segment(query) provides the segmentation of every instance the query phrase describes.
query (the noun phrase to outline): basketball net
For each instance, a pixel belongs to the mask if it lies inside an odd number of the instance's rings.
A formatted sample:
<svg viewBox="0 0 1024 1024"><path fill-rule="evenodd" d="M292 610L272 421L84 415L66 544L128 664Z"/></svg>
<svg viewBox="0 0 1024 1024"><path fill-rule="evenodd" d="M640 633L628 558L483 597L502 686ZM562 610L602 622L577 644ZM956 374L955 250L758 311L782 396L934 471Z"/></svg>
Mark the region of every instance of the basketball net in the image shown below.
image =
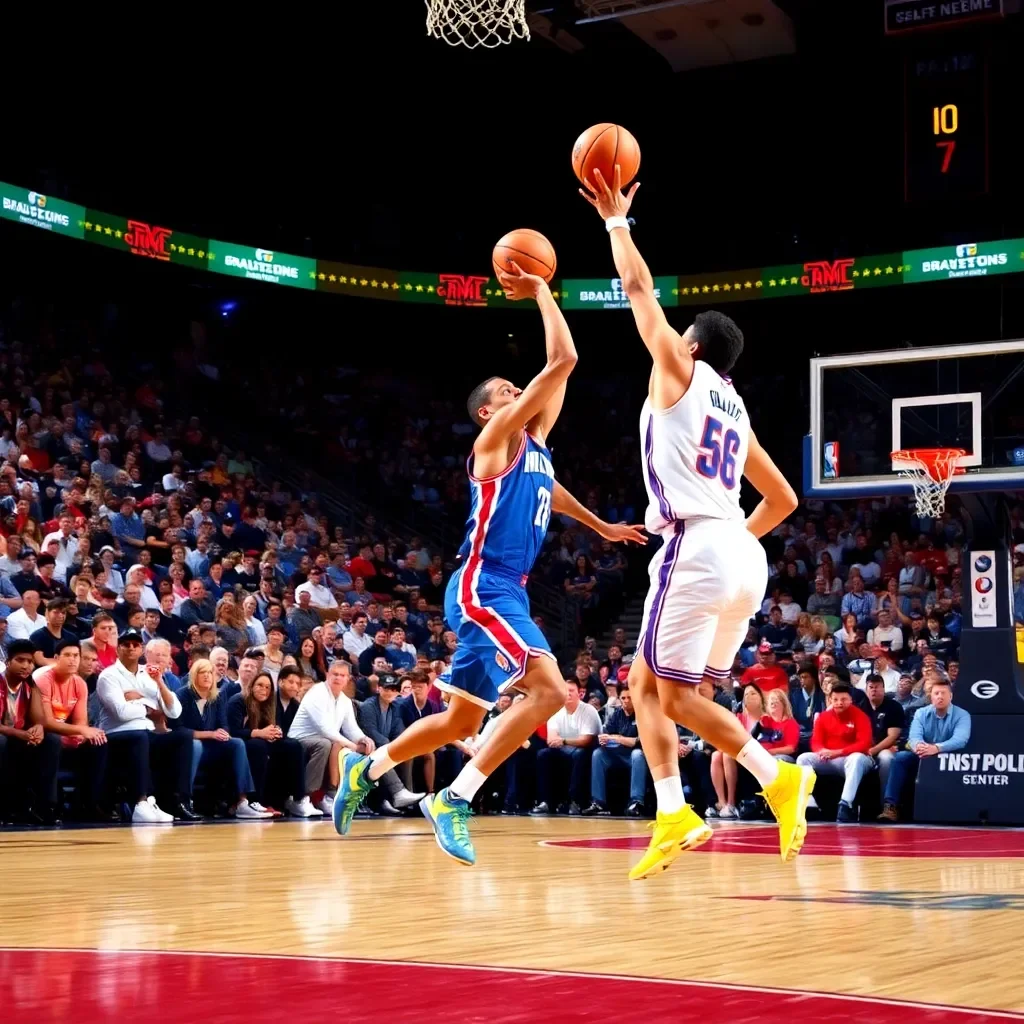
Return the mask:
<svg viewBox="0 0 1024 1024"><path fill-rule="evenodd" d="M914 490L916 510L920 517L936 518L944 511L946 495L953 475L962 475L965 469L958 466L959 459L968 453L962 449L916 449L891 452L891 459L900 476L910 480Z"/></svg>
<svg viewBox="0 0 1024 1024"><path fill-rule="evenodd" d="M443 40L451 46L463 45L470 49L478 47L492 48L508 43L517 38L529 41L530 35L526 21L525 0L425 0L427 9L426 27L428 36Z"/></svg>

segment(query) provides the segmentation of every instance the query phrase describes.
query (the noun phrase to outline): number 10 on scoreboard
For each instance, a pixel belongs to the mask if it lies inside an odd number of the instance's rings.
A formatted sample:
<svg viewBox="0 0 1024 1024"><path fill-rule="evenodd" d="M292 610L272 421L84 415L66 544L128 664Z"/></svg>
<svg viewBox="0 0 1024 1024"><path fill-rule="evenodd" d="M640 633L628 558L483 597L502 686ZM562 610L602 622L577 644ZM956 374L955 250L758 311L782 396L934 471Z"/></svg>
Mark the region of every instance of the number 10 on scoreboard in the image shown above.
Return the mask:
<svg viewBox="0 0 1024 1024"><path fill-rule="evenodd" d="M946 104L942 106L933 106L932 111L932 130L934 135L954 135L958 129L959 114L957 106L953 104ZM950 165L956 146L956 139L941 139L936 142L936 147L944 151L940 171L943 175L948 173Z"/></svg>

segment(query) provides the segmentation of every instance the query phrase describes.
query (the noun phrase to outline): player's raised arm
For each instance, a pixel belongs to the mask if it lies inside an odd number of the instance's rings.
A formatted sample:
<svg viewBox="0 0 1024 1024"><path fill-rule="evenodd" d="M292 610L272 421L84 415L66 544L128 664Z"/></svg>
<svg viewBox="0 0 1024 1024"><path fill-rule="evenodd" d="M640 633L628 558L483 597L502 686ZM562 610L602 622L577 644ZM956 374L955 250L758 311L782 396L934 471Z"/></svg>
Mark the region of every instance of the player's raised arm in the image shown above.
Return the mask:
<svg viewBox="0 0 1024 1024"><path fill-rule="evenodd" d="M586 189L580 189L580 194L597 210L609 229L613 258L623 291L628 297L639 332L653 359L657 369L677 379L683 390L688 388L693 372L693 357L677 331L670 325L655 295L654 282L648 267L632 239L626 216L640 182L634 183L626 196L621 192L621 170L618 163L615 168L615 180L610 188L598 169L594 171L595 181L585 180Z"/></svg>
<svg viewBox="0 0 1024 1024"><path fill-rule="evenodd" d="M752 430L749 434L748 449L743 474L762 496L762 500L746 520L746 528L759 538L768 533L782 522L797 508L798 500L794 490L759 443Z"/></svg>
<svg viewBox="0 0 1024 1024"><path fill-rule="evenodd" d="M552 510L556 513L569 515L578 522L596 532L603 538L613 542L632 542L645 545L648 539L640 531L644 529L643 524L629 525L625 523L613 524L605 522L584 506L556 480L552 490Z"/></svg>
<svg viewBox="0 0 1024 1024"><path fill-rule="evenodd" d="M546 366L528 385L516 401L504 406L488 419L474 447L475 452L500 448L513 433L529 427L543 442L561 407L567 379L577 362L577 352L567 323L543 278L525 273L513 262L514 273L501 273L497 276L509 299L535 298L544 322L547 356Z"/></svg>

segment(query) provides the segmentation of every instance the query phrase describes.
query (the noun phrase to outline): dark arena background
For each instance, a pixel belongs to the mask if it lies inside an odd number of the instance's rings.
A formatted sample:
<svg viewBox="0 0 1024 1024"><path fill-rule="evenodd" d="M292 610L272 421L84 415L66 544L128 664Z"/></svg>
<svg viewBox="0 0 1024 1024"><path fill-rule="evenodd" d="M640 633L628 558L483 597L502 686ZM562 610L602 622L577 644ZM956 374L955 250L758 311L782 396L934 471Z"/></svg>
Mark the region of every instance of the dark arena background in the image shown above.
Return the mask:
<svg viewBox="0 0 1024 1024"><path fill-rule="evenodd" d="M1021 144L1024 29L1018 0L525 0L528 37L481 48L426 35L423 17L518 5L500 0L365 0L322 9L230 9L8 18L4 141L0 148L0 741L0 1019L6 1022L537 1021L987 1021L1024 1018L1024 212ZM770 583L731 672L707 691L771 750L819 772L805 845L796 863L782 862L772 814L748 770L680 726L680 773L688 803L712 825L712 839L665 875L627 880L655 825L656 793L628 695L652 557L660 543L615 545L556 510L526 588L531 612L568 683L566 702L476 793L470 825L478 863L460 866L439 851L417 797L444 792L509 711L504 698L473 733L387 773L342 839L330 822L339 746L390 742L428 715L450 714L442 690L458 642L443 609L469 516L470 390L492 375L524 388L546 363L536 303L509 301L490 263L495 241L517 227L542 231L558 254L550 289L579 351L549 451L559 482L603 523L642 523L647 502L638 425L652 367L599 219L579 194L570 159L576 137L600 121L627 127L643 153L630 227L670 323L681 332L709 308L734 318L746 340L732 375L758 437L800 498L794 514L763 538ZM923 515L894 450L953 449L945 506ZM837 719L864 729L837 760L824 738ZM310 706L351 711L340 728ZM750 514L759 498L748 482L740 504Z"/></svg>

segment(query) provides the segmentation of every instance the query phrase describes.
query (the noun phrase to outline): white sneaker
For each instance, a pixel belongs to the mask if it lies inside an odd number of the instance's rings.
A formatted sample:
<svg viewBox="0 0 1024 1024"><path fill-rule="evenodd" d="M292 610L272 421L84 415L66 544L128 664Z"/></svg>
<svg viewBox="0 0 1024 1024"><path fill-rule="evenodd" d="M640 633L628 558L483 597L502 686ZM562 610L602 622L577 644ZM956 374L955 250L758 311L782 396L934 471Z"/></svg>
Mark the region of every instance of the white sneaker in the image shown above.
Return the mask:
<svg viewBox="0 0 1024 1024"><path fill-rule="evenodd" d="M250 806L254 809L259 812L268 814L272 816L272 812L268 811L269 810L257 801L253 800L254 801L249 801Z"/></svg>
<svg viewBox="0 0 1024 1024"><path fill-rule="evenodd" d="M287 814L294 817L307 818L322 817L323 812L313 806L307 794L301 800L297 801L292 797L288 797L285 803L285 810Z"/></svg>
<svg viewBox="0 0 1024 1024"><path fill-rule="evenodd" d="M239 819L247 819L251 820L260 819L266 819L272 817L270 813L266 811L257 810L247 799L243 798L233 810L232 815Z"/></svg>
<svg viewBox="0 0 1024 1024"><path fill-rule="evenodd" d="M154 805L152 805L147 801L142 801L135 806L132 816L132 824L140 824L159 823L163 820L157 816L157 812Z"/></svg>
<svg viewBox="0 0 1024 1024"><path fill-rule="evenodd" d="M334 807L334 797L326 794L316 806L325 816L332 816Z"/></svg>
<svg viewBox="0 0 1024 1024"><path fill-rule="evenodd" d="M705 815L705 819L717 819L721 816L718 808L711 804L706 810Z"/></svg>
<svg viewBox="0 0 1024 1024"><path fill-rule="evenodd" d="M724 805L719 812L719 817L725 819L738 819L739 817L738 811L736 807L732 805Z"/></svg>
<svg viewBox="0 0 1024 1024"><path fill-rule="evenodd" d="M147 800L148 804L156 814L156 820L162 823L173 823L174 819L173 815L163 811L156 803L155 797L151 795Z"/></svg>
<svg viewBox="0 0 1024 1024"><path fill-rule="evenodd" d="M424 797L426 793L413 793L403 787L403 788L396 793L390 801L396 809L401 810L419 803Z"/></svg>

